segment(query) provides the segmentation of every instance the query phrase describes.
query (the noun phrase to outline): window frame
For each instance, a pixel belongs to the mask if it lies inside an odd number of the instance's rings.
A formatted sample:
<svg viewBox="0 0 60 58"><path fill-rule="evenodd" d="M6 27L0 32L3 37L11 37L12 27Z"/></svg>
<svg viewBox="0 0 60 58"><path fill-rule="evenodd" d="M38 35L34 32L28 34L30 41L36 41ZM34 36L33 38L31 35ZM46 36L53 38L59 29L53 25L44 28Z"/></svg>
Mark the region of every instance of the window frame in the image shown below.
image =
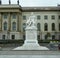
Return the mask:
<svg viewBox="0 0 60 58"><path fill-rule="evenodd" d="M23 31L25 31L26 25L26 23L23 23Z"/></svg>
<svg viewBox="0 0 60 58"><path fill-rule="evenodd" d="M16 19L16 14L12 14L12 19Z"/></svg>
<svg viewBox="0 0 60 58"><path fill-rule="evenodd" d="M55 23L52 23L52 31L55 31ZM54 25L53 25L54 24ZM53 27L54 26L54 27Z"/></svg>
<svg viewBox="0 0 60 58"><path fill-rule="evenodd" d="M59 32L60 30L60 22L59 24Z"/></svg>
<svg viewBox="0 0 60 58"><path fill-rule="evenodd" d="M59 14L58 19L60 19L60 15Z"/></svg>
<svg viewBox="0 0 60 58"><path fill-rule="evenodd" d="M41 29L41 24L39 23L37 23L37 31L40 31Z"/></svg>
<svg viewBox="0 0 60 58"><path fill-rule="evenodd" d="M7 22L2 23L4 24L3 27L3 28L6 32L8 25L7 27Z"/></svg>
<svg viewBox="0 0 60 58"><path fill-rule="evenodd" d="M44 31L48 31L48 23L45 23L44 26Z"/></svg>
<svg viewBox="0 0 60 58"><path fill-rule="evenodd" d="M23 20L26 20L26 15L23 15Z"/></svg>
<svg viewBox="0 0 60 58"><path fill-rule="evenodd" d="M7 19L8 15L6 14L4 14L3 17L5 19Z"/></svg>
<svg viewBox="0 0 60 58"><path fill-rule="evenodd" d="M40 40L40 35L37 35L37 39Z"/></svg>
<svg viewBox="0 0 60 58"><path fill-rule="evenodd" d="M55 20L55 15L52 15L51 18L53 20Z"/></svg>
<svg viewBox="0 0 60 58"><path fill-rule="evenodd" d="M47 20L48 19L48 15L44 15L44 19Z"/></svg>
<svg viewBox="0 0 60 58"><path fill-rule="evenodd" d="M15 39L15 35L11 35L11 39L14 40Z"/></svg>
<svg viewBox="0 0 60 58"><path fill-rule="evenodd" d="M17 26L16 28L16 22L12 22L12 30L15 31L16 31Z"/></svg>
<svg viewBox="0 0 60 58"><path fill-rule="evenodd" d="M41 18L41 16L39 15L37 15L37 20L40 20Z"/></svg>
<svg viewBox="0 0 60 58"><path fill-rule="evenodd" d="M52 40L55 40L55 35L52 35Z"/></svg>
<svg viewBox="0 0 60 58"><path fill-rule="evenodd" d="M2 40L5 40L6 36L7 35L2 35Z"/></svg>

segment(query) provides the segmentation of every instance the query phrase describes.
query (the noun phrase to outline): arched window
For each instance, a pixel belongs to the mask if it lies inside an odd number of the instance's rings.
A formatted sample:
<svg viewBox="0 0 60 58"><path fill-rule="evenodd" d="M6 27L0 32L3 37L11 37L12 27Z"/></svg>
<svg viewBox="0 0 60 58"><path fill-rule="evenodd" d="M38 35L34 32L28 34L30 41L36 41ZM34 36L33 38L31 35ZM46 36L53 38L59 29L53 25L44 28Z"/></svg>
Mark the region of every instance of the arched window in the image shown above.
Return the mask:
<svg viewBox="0 0 60 58"><path fill-rule="evenodd" d="M4 30L7 30L7 22L4 22Z"/></svg>
<svg viewBox="0 0 60 58"><path fill-rule="evenodd" d="M55 23L52 23L52 31L55 31Z"/></svg>
<svg viewBox="0 0 60 58"><path fill-rule="evenodd" d="M44 30L47 31L48 31L48 24L46 22L44 25Z"/></svg>
<svg viewBox="0 0 60 58"><path fill-rule="evenodd" d="M16 30L16 22L13 22L12 25L12 30Z"/></svg>
<svg viewBox="0 0 60 58"><path fill-rule="evenodd" d="M37 26L37 30L40 31L40 23L38 23Z"/></svg>
<svg viewBox="0 0 60 58"><path fill-rule="evenodd" d="M59 24L59 32L60 30L60 22Z"/></svg>
<svg viewBox="0 0 60 58"><path fill-rule="evenodd" d="M26 25L26 23L23 23L23 31L25 31Z"/></svg>

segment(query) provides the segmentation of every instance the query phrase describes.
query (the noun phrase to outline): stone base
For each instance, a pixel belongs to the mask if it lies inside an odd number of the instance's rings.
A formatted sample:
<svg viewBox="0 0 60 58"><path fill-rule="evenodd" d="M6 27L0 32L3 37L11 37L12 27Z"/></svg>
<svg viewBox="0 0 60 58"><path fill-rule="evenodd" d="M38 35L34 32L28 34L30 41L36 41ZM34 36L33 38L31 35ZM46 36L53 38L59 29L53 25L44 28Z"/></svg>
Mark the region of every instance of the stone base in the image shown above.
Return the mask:
<svg viewBox="0 0 60 58"><path fill-rule="evenodd" d="M37 37L37 29L35 27L34 29L28 28L30 29L26 29L26 39L24 45L13 49L14 50L50 50L46 47L41 46L38 44Z"/></svg>
<svg viewBox="0 0 60 58"><path fill-rule="evenodd" d="M41 46L37 43L33 42L30 42L26 43L22 46L12 49L14 50L50 50L46 47Z"/></svg>

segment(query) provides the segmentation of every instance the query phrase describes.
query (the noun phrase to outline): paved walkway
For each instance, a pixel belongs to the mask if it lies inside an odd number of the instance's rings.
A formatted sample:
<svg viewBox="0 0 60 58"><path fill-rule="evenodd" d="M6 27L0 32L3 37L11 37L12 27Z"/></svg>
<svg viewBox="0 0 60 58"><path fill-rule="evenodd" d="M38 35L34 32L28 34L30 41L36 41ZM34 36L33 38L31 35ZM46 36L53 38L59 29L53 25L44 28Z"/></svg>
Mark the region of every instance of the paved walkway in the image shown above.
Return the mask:
<svg viewBox="0 0 60 58"><path fill-rule="evenodd" d="M0 55L60 55L60 51L0 51Z"/></svg>
<svg viewBox="0 0 60 58"><path fill-rule="evenodd" d="M0 55L0 58L60 58L60 56L58 55Z"/></svg>

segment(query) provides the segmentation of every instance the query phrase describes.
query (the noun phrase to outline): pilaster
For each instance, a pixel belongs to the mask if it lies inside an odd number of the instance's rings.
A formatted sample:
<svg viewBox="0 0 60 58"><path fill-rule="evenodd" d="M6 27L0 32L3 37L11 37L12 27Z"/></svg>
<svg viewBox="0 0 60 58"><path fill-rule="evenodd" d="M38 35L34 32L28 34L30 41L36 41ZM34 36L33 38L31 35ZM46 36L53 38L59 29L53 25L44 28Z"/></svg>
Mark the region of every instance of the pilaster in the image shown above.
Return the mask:
<svg viewBox="0 0 60 58"><path fill-rule="evenodd" d="M0 12L0 31L2 31L2 14Z"/></svg>
<svg viewBox="0 0 60 58"><path fill-rule="evenodd" d="M20 27L19 20L19 13L17 13L17 30L19 33L19 25Z"/></svg>
<svg viewBox="0 0 60 58"><path fill-rule="evenodd" d="M8 17L9 15L8 24L8 31L11 31L11 13L9 13Z"/></svg>

